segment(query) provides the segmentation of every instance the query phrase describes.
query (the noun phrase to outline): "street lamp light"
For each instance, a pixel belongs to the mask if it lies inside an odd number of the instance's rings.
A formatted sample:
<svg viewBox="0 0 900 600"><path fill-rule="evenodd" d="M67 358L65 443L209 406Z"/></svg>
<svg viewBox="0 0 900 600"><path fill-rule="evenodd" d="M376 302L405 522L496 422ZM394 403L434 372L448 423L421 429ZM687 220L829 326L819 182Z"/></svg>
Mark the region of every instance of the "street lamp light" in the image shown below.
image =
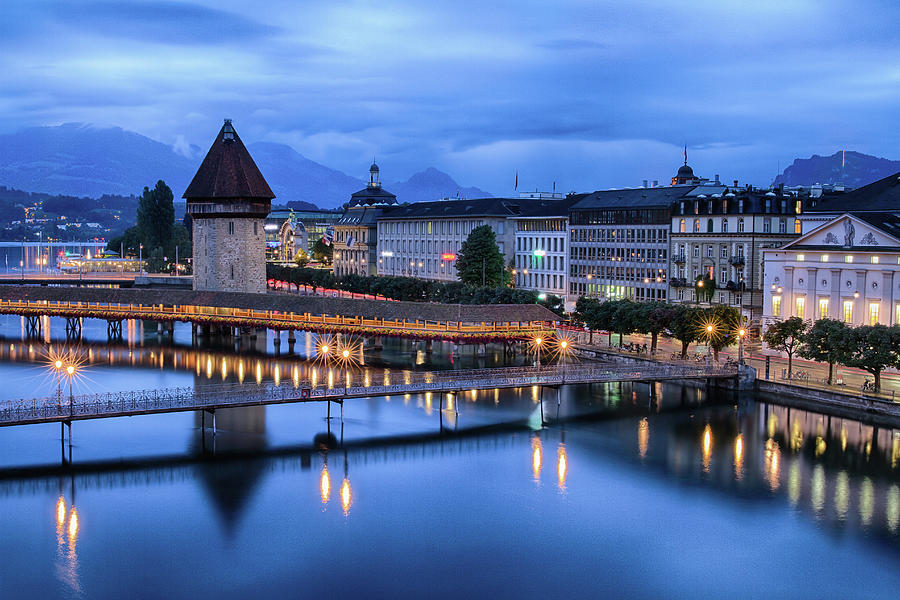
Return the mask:
<svg viewBox="0 0 900 600"><path fill-rule="evenodd" d="M738 364L743 366L743 347L744 339L747 332L742 326L738 331L739 340L738 359Z"/></svg>

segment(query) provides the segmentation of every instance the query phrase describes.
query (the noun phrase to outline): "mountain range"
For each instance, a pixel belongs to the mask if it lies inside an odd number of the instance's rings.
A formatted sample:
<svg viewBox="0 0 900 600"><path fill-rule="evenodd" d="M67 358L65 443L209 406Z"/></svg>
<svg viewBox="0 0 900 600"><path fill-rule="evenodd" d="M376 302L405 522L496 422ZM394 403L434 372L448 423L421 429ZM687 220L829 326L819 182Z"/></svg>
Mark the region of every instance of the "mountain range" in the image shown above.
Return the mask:
<svg viewBox="0 0 900 600"><path fill-rule="evenodd" d="M57 126L35 127L0 136L0 185L28 191L96 198L105 194L138 195L145 185L152 187L157 179L165 180L178 198L191 180L206 152L195 145L179 150L139 134L119 128L103 128L77 123L68 123ZM365 187L365 181L308 159L287 145L269 142L254 142L246 145L276 196L275 204L299 201L311 202L322 208L337 208L347 201L352 193ZM383 184L385 188L395 194L400 202L430 201L446 197L491 197L489 193L474 187L462 187L447 174L430 167L404 181Z"/></svg>
<svg viewBox="0 0 900 600"><path fill-rule="evenodd" d="M852 188L860 187L893 174L900 172L900 161L894 161L852 151L839 151L830 156L815 155L806 159L796 159L775 180L776 185L783 183L787 186L806 186L816 184L836 184L840 183Z"/></svg>

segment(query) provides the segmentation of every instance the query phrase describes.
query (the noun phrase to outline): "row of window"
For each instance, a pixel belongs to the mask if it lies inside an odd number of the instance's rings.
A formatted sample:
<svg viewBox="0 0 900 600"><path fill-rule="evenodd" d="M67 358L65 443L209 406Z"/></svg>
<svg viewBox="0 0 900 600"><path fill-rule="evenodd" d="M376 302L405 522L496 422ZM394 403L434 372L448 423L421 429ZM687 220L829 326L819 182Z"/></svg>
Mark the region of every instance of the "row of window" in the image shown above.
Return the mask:
<svg viewBox="0 0 900 600"><path fill-rule="evenodd" d="M575 225L606 225L629 224L667 224L671 216L670 210L666 208L659 209L621 209L599 210L572 211L570 215L570 224Z"/></svg>
<svg viewBox="0 0 900 600"><path fill-rule="evenodd" d="M572 247L571 254L571 260L596 261L608 261L655 262L665 263L667 256L667 250L663 248L633 248L598 246L594 245L586 247Z"/></svg>
<svg viewBox="0 0 900 600"><path fill-rule="evenodd" d="M517 236L517 251L526 251L530 252L536 250L548 252L565 252L564 244L565 240L559 237L527 237Z"/></svg>
<svg viewBox="0 0 900 600"><path fill-rule="evenodd" d="M675 255L679 257L686 257L687 244L681 244L676 246ZM728 258L728 245L720 245L720 256L723 260ZM694 244L692 250L692 254L693 258L700 258L700 244ZM714 258L714 245L706 245L706 258ZM744 245L738 245L735 249L735 257L744 257Z"/></svg>
<svg viewBox="0 0 900 600"><path fill-rule="evenodd" d="M571 243L654 243L661 244L666 243L668 236L668 231L664 228L615 229L591 229L582 228L571 230L570 235Z"/></svg>
<svg viewBox="0 0 900 600"><path fill-rule="evenodd" d="M516 286L528 289L548 290L556 292L564 292L564 279L562 275L537 273L529 273L523 272L516 275Z"/></svg>
<svg viewBox="0 0 900 600"><path fill-rule="evenodd" d="M635 286L627 286L611 284L585 283L573 282L570 285L570 294L577 296L583 296L601 298L609 300L615 300L628 298L637 301L666 300L666 290L663 288L651 288Z"/></svg>
<svg viewBox="0 0 900 600"><path fill-rule="evenodd" d="M868 302L867 310L868 324L873 325L880 323L880 301ZM843 300L841 304L841 319L848 324L853 322L854 300ZM830 298L818 298L815 317L821 319L829 318L829 312ZM794 315L802 319L807 319L806 304L806 297L798 295L795 299ZM772 296L772 317L782 317L782 296ZM895 306L895 322L900 323L900 303Z"/></svg>
<svg viewBox="0 0 900 600"><path fill-rule="evenodd" d="M535 256L531 254L517 254L515 257L515 267L518 269L525 269L557 271L563 271L565 267L565 258L562 256Z"/></svg>
<svg viewBox="0 0 900 600"><path fill-rule="evenodd" d="M741 306L743 296L739 293L720 292L718 296L719 297L718 304L730 304L734 306ZM696 302L696 290L691 290L679 289L677 292L677 298L679 302L684 302L686 298L691 302Z"/></svg>
<svg viewBox="0 0 900 600"><path fill-rule="evenodd" d="M418 235L468 235L472 229L485 224L485 220L463 220L447 219L449 220L425 221L379 221L378 225L380 233L387 234ZM503 235L505 227L504 220L499 220L493 226L497 235Z"/></svg>
<svg viewBox="0 0 900 600"><path fill-rule="evenodd" d="M730 206L730 199L726 197L721 199L722 214L728 214ZM763 204L765 213L772 213L773 203L772 198L765 198ZM780 213L784 214L788 212L788 199L782 198L780 202ZM697 199L693 201L693 214L700 214L702 200ZM794 214L802 214L802 200L798 199L794 201ZM713 214L714 201L711 199L705 201L706 214ZM745 213L745 200L741 198L737 200L738 213ZM685 215L686 202L682 200L680 203L680 214Z"/></svg>
<svg viewBox="0 0 900 600"><path fill-rule="evenodd" d="M539 219L535 220L517 220L517 231L540 232L564 232L566 229L566 219Z"/></svg>
<svg viewBox="0 0 900 600"><path fill-rule="evenodd" d="M822 254L819 256L820 262L832 262L832 255L826 254ZM848 263L853 263L856 258L852 255L843 255L843 262ZM872 264L879 264L881 258L877 256L870 256L868 261ZM806 261L806 254L797 254L796 258L798 262L802 262ZM900 256L898 256L897 263L900 264Z"/></svg>
<svg viewBox="0 0 900 600"><path fill-rule="evenodd" d="M779 234L786 234L788 225L786 219L780 218L777 225ZM762 233L772 233L772 219L766 218L763 221L763 229ZM701 219L693 219L692 233L701 233ZM720 233L729 233L729 219L721 219ZM800 234L802 230L801 220L794 218L793 227L794 234ZM705 233L714 233L714 219L707 219L705 229ZM745 233L745 223L743 218L737 219L737 233ZM679 220L678 229L678 233L686 233L686 220L683 218Z"/></svg>

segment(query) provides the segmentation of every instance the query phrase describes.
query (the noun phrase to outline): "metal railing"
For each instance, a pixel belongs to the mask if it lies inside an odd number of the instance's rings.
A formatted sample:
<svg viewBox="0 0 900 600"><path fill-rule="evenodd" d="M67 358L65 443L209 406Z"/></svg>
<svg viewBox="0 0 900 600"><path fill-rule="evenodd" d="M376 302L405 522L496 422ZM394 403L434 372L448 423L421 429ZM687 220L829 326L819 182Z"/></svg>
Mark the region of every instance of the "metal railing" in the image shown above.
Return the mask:
<svg viewBox="0 0 900 600"><path fill-rule="evenodd" d="M379 384L378 378L361 374L334 377L331 382L287 381L280 384L221 384L205 385L196 389L188 387L81 395L0 402L0 426L113 417L158 413L311 401L336 400L430 392L445 392L622 381L648 381L678 379L734 377L735 369L716 367L662 365L599 366L595 365L562 365L546 367L525 367L432 372L384 374Z"/></svg>

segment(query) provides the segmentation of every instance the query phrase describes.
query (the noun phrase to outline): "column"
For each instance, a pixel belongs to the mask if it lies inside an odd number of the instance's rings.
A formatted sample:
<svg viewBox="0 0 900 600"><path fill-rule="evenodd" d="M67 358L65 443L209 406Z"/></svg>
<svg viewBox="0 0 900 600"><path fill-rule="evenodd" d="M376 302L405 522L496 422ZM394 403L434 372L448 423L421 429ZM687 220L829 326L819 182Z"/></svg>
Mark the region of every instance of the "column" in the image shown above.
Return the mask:
<svg viewBox="0 0 900 600"><path fill-rule="evenodd" d="M842 283L841 278L841 269L830 269L831 285L831 293L829 301L829 317L834 318L838 320L843 321L842 307L841 290Z"/></svg>
<svg viewBox="0 0 900 600"><path fill-rule="evenodd" d="M869 291L866 286L866 270L857 270L855 273L855 286L851 293L859 291L859 296L854 298L854 322L865 325L869 324L868 305Z"/></svg>

